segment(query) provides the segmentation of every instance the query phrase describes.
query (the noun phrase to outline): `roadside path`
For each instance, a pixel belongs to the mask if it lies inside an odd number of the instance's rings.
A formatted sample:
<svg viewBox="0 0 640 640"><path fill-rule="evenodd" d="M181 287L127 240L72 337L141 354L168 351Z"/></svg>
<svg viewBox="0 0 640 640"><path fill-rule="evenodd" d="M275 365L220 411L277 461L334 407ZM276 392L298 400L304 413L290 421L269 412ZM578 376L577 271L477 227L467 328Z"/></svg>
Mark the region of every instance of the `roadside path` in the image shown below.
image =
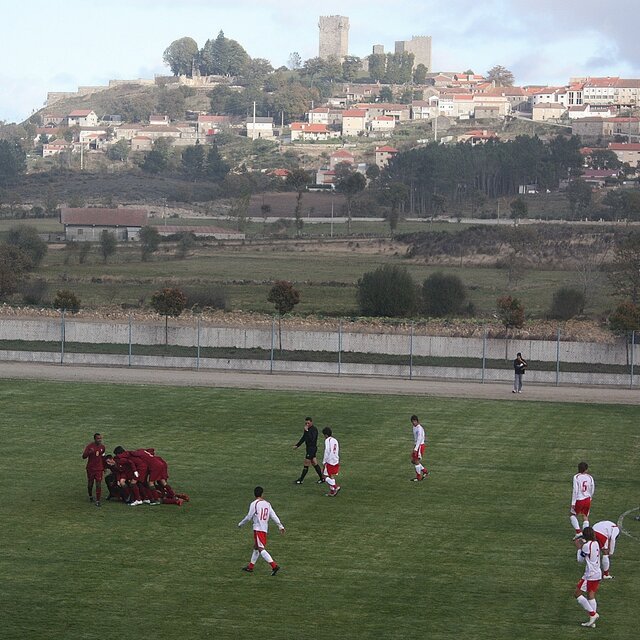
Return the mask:
<svg viewBox="0 0 640 640"><path fill-rule="evenodd" d="M139 385L181 386L317 392L406 395L509 400L513 402L530 400L554 402L569 402L603 404L640 405L640 389L627 389L602 387L526 385L522 394L515 395L511 393L511 385L504 383L487 383L441 380L412 380L395 378L286 374L247 373L232 371L203 371L166 369L101 367L2 362L0 366L0 379L21 379Z"/></svg>

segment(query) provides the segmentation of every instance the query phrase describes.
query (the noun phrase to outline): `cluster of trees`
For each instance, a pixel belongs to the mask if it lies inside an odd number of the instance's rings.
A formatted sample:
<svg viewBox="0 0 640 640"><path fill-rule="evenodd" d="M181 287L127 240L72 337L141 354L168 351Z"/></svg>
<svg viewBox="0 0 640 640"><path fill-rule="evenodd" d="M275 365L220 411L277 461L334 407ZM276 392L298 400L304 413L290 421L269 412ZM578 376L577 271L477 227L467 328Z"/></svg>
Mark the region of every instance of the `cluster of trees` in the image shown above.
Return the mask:
<svg viewBox="0 0 640 640"><path fill-rule="evenodd" d="M0 244L0 300L5 300L22 289L27 288L29 273L39 266L47 252L47 245L38 235L35 229L28 225L17 225L9 230L4 243Z"/></svg>
<svg viewBox="0 0 640 640"><path fill-rule="evenodd" d="M388 84L404 84L414 81L414 71L413 71L415 56L411 53L404 52L402 53L372 54L368 56L369 74L372 81ZM424 83L426 72L428 71L423 64L416 66L416 81L421 79Z"/></svg>
<svg viewBox="0 0 640 640"><path fill-rule="evenodd" d="M0 186L4 185L15 178L26 170L26 154L20 145L16 142L5 139L0 139Z"/></svg>
<svg viewBox="0 0 640 640"><path fill-rule="evenodd" d="M547 144L536 137L518 136L515 140L506 142L490 142L486 144L473 146L462 144L451 146L432 144L400 153L393 159L385 173L387 179L404 184L408 188L410 209L419 214L436 213L448 206L456 206L482 195L491 198L517 195L519 185L535 183L542 189L557 188L559 180L566 178L571 170L578 171L582 164L579 138L558 136Z"/></svg>

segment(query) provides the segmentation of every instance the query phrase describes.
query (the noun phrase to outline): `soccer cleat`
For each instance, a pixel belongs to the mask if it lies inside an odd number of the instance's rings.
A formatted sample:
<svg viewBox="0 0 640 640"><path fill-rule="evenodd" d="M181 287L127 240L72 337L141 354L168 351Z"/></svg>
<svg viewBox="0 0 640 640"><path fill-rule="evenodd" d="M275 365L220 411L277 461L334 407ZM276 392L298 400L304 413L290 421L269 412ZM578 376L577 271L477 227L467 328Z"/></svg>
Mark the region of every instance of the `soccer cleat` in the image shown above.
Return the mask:
<svg viewBox="0 0 640 640"><path fill-rule="evenodd" d="M163 503L159 500L154 501L150 502L150 505L153 506L162 504Z"/></svg>
<svg viewBox="0 0 640 640"><path fill-rule="evenodd" d="M600 617L598 613L596 612L594 616L591 616L589 620L585 623L581 623L581 626L586 627L590 627L595 628L596 624L596 622L599 618Z"/></svg>
<svg viewBox="0 0 640 640"><path fill-rule="evenodd" d="M516 390L512 390L512 393L516 393Z"/></svg>
<svg viewBox="0 0 640 640"><path fill-rule="evenodd" d="M254 570L248 566L244 566L243 568L242 566L242 571L249 573L253 573Z"/></svg>
<svg viewBox="0 0 640 640"><path fill-rule="evenodd" d="M280 570L280 566L279 565L275 565L277 566L273 568L271 574L271 576L275 576L278 572Z"/></svg>
<svg viewBox="0 0 640 640"><path fill-rule="evenodd" d="M575 534L573 538L573 540L577 540L581 538L582 538L583 534L582 531L580 532Z"/></svg>
<svg viewBox="0 0 640 640"><path fill-rule="evenodd" d="M518 390L518 393L522 393L522 390Z"/></svg>
<svg viewBox="0 0 640 640"><path fill-rule="evenodd" d="M101 505L100 501L95 501L95 506L97 507L101 507Z"/></svg>
<svg viewBox="0 0 640 640"><path fill-rule="evenodd" d="M614 579L614 576L607 574L608 575L603 575L603 579L605 580L609 580Z"/></svg>
<svg viewBox="0 0 640 640"><path fill-rule="evenodd" d="M325 480L323 479L318 479L320 480L316 481L317 484L321 484L325 483Z"/></svg>
<svg viewBox="0 0 640 640"><path fill-rule="evenodd" d="M151 503L152 502L148 499L146 499L142 501L144 505L145 504L150 505Z"/></svg>
<svg viewBox="0 0 640 640"><path fill-rule="evenodd" d="M182 493L178 493L177 492L176 497L180 498L186 502L190 502L190 498L188 494Z"/></svg>
<svg viewBox="0 0 640 640"><path fill-rule="evenodd" d="M184 502L185 501L181 498L176 498L176 502L177 506L182 506L182 505Z"/></svg>
<svg viewBox="0 0 640 640"><path fill-rule="evenodd" d="M420 482L422 479L423 478L415 477L414 478L410 480L413 482Z"/></svg>
<svg viewBox="0 0 640 640"><path fill-rule="evenodd" d="M640 521L640 514L639 516L635 516L634 518L635 519L633 520Z"/></svg>
<svg viewBox="0 0 640 640"><path fill-rule="evenodd" d="M299 479L297 479L294 483L299 485L302 484L303 484L303 480Z"/></svg>
<svg viewBox="0 0 640 640"><path fill-rule="evenodd" d="M89 496L89 501L92 502L94 501L93 496Z"/></svg>
<svg viewBox="0 0 640 640"><path fill-rule="evenodd" d="M140 500L134 500L133 502L129 503L129 506L133 507L134 506L138 506L144 503Z"/></svg>
<svg viewBox="0 0 640 640"><path fill-rule="evenodd" d="M334 492L334 496L338 494L338 493L341 489L341 486L339 485L337 486L336 487Z"/></svg>
<svg viewBox="0 0 640 640"><path fill-rule="evenodd" d="M422 473L422 479L426 479L429 475L429 474L428 470L424 469Z"/></svg>

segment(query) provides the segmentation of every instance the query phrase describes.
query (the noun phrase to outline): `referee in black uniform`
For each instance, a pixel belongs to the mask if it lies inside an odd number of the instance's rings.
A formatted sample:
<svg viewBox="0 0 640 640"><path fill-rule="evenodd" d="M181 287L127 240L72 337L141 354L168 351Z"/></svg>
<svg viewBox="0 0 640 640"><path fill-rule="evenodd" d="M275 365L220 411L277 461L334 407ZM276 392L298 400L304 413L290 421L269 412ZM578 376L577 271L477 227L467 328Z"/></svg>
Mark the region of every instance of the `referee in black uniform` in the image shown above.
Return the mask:
<svg viewBox="0 0 640 640"><path fill-rule="evenodd" d="M323 483L324 479L322 475L322 470L316 459L317 449L318 430L314 425L311 417L306 417L303 434L298 442L293 448L297 450L304 442L306 451L303 469L301 475L295 482L297 484L302 484L310 466L313 466L319 478L318 484Z"/></svg>

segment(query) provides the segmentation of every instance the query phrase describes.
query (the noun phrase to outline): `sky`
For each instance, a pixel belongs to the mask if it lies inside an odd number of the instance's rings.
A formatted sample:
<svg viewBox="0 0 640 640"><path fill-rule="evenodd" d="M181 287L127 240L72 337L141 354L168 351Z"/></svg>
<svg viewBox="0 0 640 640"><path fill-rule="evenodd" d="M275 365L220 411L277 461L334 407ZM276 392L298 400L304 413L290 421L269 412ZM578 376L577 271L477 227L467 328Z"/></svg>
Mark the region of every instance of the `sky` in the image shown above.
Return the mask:
<svg viewBox="0 0 640 640"><path fill-rule="evenodd" d="M421 35L433 36L433 71L462 71L470 68L481 74L499 63L514 72L517 84L565 85L574 76L614 76L640 78L640 39L637 32L637 0L619 0L613 4L595 0L430 0L351 0L346 3L329 0L311 5L292 0L226 1L211 0L67 0L57 3L46 0L0 0L0 121L20 122L45 105L47 91L75 91L79 85L105 84L111 79L153 78L155 74L171 74L162 61L162 53L171 42L185 36L193 37L200 47L222 29L227 37L237 40L252 57L269 59L275 68L285 64L294 50L305 60L318 55L318 16L308 10L321 7L322 15L345 15L350 19L349 54L363 57L371 53L373 44L384 44L386 51L393 51L395 41Z"/></svg>

